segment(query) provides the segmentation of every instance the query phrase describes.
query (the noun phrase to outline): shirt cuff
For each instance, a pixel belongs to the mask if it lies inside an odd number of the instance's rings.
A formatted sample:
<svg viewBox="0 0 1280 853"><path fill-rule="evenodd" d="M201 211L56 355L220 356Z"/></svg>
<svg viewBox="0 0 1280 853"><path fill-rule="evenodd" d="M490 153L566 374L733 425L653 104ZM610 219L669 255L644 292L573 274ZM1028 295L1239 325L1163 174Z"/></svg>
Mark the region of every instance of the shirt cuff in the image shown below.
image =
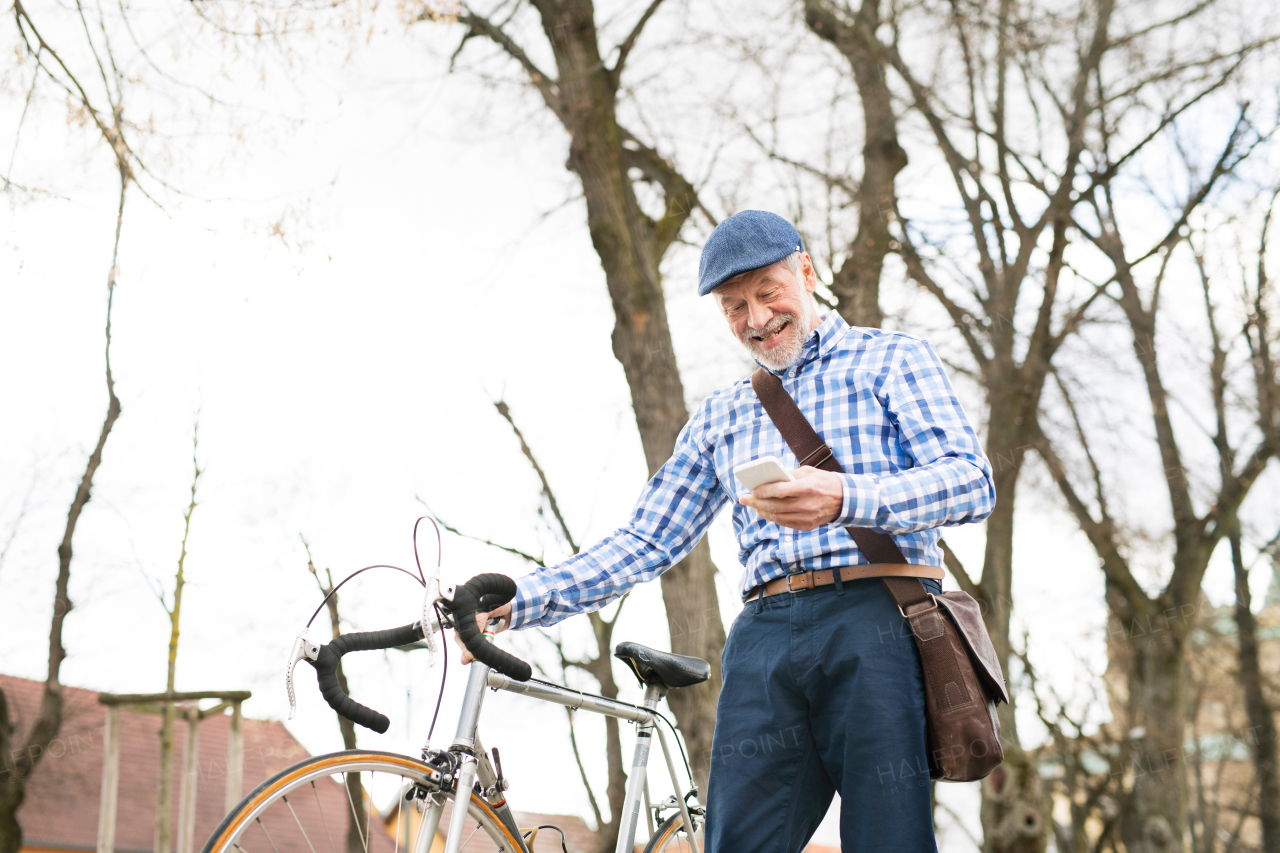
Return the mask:
<svg viewBox="0 0 1280 853"><path fill-rule="evenodd" d="M516 593L511 602L511 623L509 627L513 629L522 627L541 618L545 611L545 598L534 574L530 574L516 579Z"/></svg>
<svg viewBox="0 0 1280 853"><path fill-rule="evenodd" d="M872 527L875 523L880 509L880 486L878 477L867 475L838 474L842 484L842 506L839 516L831 523L843 526Z"/></svg>

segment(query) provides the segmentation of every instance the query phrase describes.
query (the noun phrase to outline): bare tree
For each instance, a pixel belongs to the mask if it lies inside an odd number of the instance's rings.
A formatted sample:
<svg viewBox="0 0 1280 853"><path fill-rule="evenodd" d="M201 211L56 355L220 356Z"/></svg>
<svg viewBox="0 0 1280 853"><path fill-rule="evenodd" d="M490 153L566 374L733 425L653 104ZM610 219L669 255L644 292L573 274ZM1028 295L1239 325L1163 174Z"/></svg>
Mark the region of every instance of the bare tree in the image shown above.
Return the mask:
<svg viewBox="0 0 1280 853"><path fill-rule="evenodd" d="M1263 853L1280 853L1280 737L1277 733L1274 710L1266 695L1259 640L1249 584L1249 569L1245 566L1240 519L1236 517L1228 531L1235 584L1236 600L1234 616L1238 634L1239 677L1252 734L1251 744L1258 787L1258 804ZM1279 188L1271 197L1271 205L1265 214L1259 242L1255 286L1245 330L1252 363L1260 381L1276 376L1271 351L1271 332L1266 296L1270 286L1266 265L1266 248ZM1273 401L1277 391L1274 385L1263 385L1258 390L1266 399L1260 405L1266 429L1274 433L1280 430L1274 420L1280 413L1280 407ZM1226 356L1222 343L1214 338L1214 364L1224 364ZM1275 555L1280 539L1279 534L1259 553ZM1225 409L1225 388L1215 394ZM1224 435L1220 445L1229 458L1230 450Z"/></svg>
<svg viewBox="0 0 1280 853"><path fill-rule="evenodd" d="M986 394L986 447L993 464L998 503L989 520L981 578L976 580L943 544L946 563L961 586L983 603L990 633L1006 670L1014 658L1010 635L1017 484L1029 452L1040 438L1037 416L1055 357L1091 318L1110 281L1091 281L1074 269L1071 259L1094 248L1078 239L1073 218L1098 183L1134 171L1136 160L1152 143L1169 137L1173 122L1236 75L1244 58L1266 41L1264 36L1231 49L1198 43L1191 55L1151 62L1158 45L1204 23L1212 2L1183 3L1154 20L1128 21L1106 0L1083 0L1067 9L1045 4L959 2L917 4L807 0L800 5L809 29L835 46L851 65L866 125L862 180L820 174L823 184L843 190L858 210L858 235L832 281L835 305L852 324L883 316L866 305L889 251L900 255L910 279L935 298L968 357L952 366L980 384ZM1021 748L1014 705L1001 707L1007 761L984 785L984 850L1043 851L1049 840L1049 804L1032 761ZM939 182L928 182L929 197L913 195L898 134L907 121L922 152L914 162L949 176L946 197L938 197ZM1108 159L1098 150L1124 126L1124 156ZM918 211L915 225L903 212Z"/></svg>
<svg viewBox="0 0 1280 853"><path fill-rule="evenodd" d="M874 33L881 22L883 0L865 0L855 9L851 5L823 0L803 0L804 21L812 32L832 44L849 63L857 88L864 124L861 177L851 188L858 219L857 231L839 267L833 272L830 286L837 310L850 325L879 327L884 320L879 297L885 258L900 246L890 231L897 209L895 178L908 165L907 153L899 142L894 100L886 75L887 71L879 46L860 37L860 33Z"/></svg>
<svg viewBox="0 0 1280 853"><path fill-rule="evenodd" d="M1216 545L1231 532L1246 496L1280 448L1275 367L1269 354L1276 341L1267 321L1271 297L1264 277L1244 289L1242 334L1225 335L1213 293L1214 267L1206 257L1214 234L1203 226L1205 201L1269 135L1255 130L1242 109L1227 141L1207 167L1192 163L1187 168L1186 192L1163 236L1135 250L1127 232L1139 229L1121 210L1124 200L1112 178L1117 157L1104 140L1098 177L1087 197L1093 216L1075 226L1114 263L1114 287L1109 293L1127 328L1152 426L1148 435L1161 471L1168 533L1152 535L1125 525L1114 509L1123 501L1123 480L1132 475L1132 459L1123 477L1105 475L1098 448L1071 388L1061 382L1062 400L1071 414L1071 427L1088 467L1086 492L1079 487L1060 451L1043 432L1036 446L1069 507L1098 554L1105 577L1108 608L1128 641L1111 643L1113 660L1128 676L1123 703L1134 734L1125 743L1127 765L1163 775L1134 786L1122 803L1120 833L1126 848L1134 853L1186 849L1188 798L1182 747L1188 730L1187 642L1201 607L1200 584ZM1182 371L1172 380L1163 366L1167 349L1157 345L1165 325L1183 331L1173 312L1187 301L1163 292L1181 284L1174 270L1185 269L1188 260L1198 273L1203 326L1212 346L1205 372L1212 422L1202 427L1212 444L1213 464L1196 466L1194 444L1201 427L1189 434L1177 426L1174 408L1187 405L1188 376ZM1169 542L1168 570L1157 593L1150 593L1134 571L1144 541ZM1249 384L1233 389L1229 359L1237 351L1247 351ZM1146 640L1161 631L1161 643Z"/></svg>
<svg viewBox="0 0 1280 853"><path fill-rule="evenodd" d="M1051 828L1058 853L1094 853L1115 848L1118 815L1117 778L1122 769L1114 727L1102 726L1090 732L1089 718L1098 714L1107 704L1101 679L1088 672L1087 665L1080 668L1089 675L1080 698L1065 696L1049 681L1041 677L1029 654L1029 642L1024 636L1021 650L1016 653L1027 680L1027 694L1034 704L1036 714L1049 736L1048 742L1032 752L1032 760L1040 768L1054 768L1049 781L1050 792L1066 805L1067 821L1052 820Z"/></svg>
<svg viewBox="0 0 1280 853"><path fill-rule="evenodd" d="M583 763L572 712L568 712L570 742L577 767L597 826L598 852L605 853L615 849L621 825L627 778L623 757L620 729L617 718L605 717L607 780L605 798L610 812L606 819ZM555 647L563 676L571 669L585 673L596 681L601 696L617 700L619 689L613 674L613 632L625 601L625 595L611 618L607 619L598 610L587 614L594 640L595 652L584 657L573 657L566 650L563 639L544 631L539 632ZM499 400L494 405L501 417L508 423L519 443L521 452L538 478L542 499L553 520L552 530L571 554L579 554L580 546L561 510L547 475L517 424L507 402ZM536 567L546 567L545 559L518 548L468 534L441 520L442 526L454 533L520 557Z"/></svg>
<svg viewBox="0 0 1280 853"><path fill-rule="evenodd" d="M338 595L334 590L334 583L331 570L326 567L325 578L321 578L313 560L310 546L305 537L299 534L307 556L307 568L313 576L322 595L326 596L326 606L331 625L332 637L336 639L341 633ZM367 828L367 815L364 809L353 809L355 820L348 823L346 842L347 853L364 853ZM345 750L351 750L357 747L355 723L340 714L336 715ZM363 803L365 796L359 773L346 773L345 780L349 803ZM341 660L337 664L336 675L339 687L344 695L351 695Z"/></svg>
<svg viewBox="0 0 1280 853"><path fill-rule="evenodd" d="M192 453L193 471L189 503L184 514L184 528L175 577L175 583L171 606L166 604L162 598L161 603L165 608L170 621L170 634L168 646L166 694L175 694L176 665L180 633L181 606L185 584L185 562L192 517L197 504L197 490L199 478L203 472L198 462L198 419L194 430ZM155 850L168 852L172 846L172 829L171 825L173 788L174 726L177 708L174 702L166 701L161 704L162 723L160 735L160 768L155 829ZM195 721L188 720L188 725L196 725Z"/></svg>
<svg viewBox="0 0 1280 853"><path fill-rule="evenodd" d="M531 0L527 3L496 3L486 11L464 3L455 19L467 28L454 58L472 41L486 40L508 61L517 64L528 84L568 133L568 168L581 182L591 240L603 268L615 318L613 350L627 377L636 421L650 476L667 460L688 417L683 384L676 366L659 266L695 208L714 221L701 204L693 183L666 157L619 121L622 76L646 26L659 10L663 0L650 1L622 41L612 48L602 48L592 0ZM692 751L695 775L705 790L720 678L719 664L725 639L714 581L715 569L705 537L686 558L662 576L661 587L670 625L673 652L705 658L713 665L708 683L673 694L670 703ZM637 184L644 184L660 198L657 208L648 213L638 198ZM539 66L524 40L536 40L538 50L554 57L555 69ZM453 19L428 10L419 20L439 21Z"/></svg>
<svg viewBox="0 0 1280 853"><path fill-rule="evenodd" d="M1265 694L1265 678L1262 667L1259 638L1249 585L1249 571L1244 562L1241 532L1238 521L1228 535L1230 543L1236 594L1234 613L1238 637L1238 675L1245 702L1251 737L1246 738L1253 755L1257 785L1257 794L1263 853L1280 853L1280 763L1277 759L1278 743L1275 713Z"/></svg>
<svg viewBox="0 0 1280 853"><path fill-rule="evenodd" d="M58 49L48 43L20 0L12 6L13 19L24 50L37 69L36 82L43 80L66 95L68 104L87 118L112 154L119 181L112 255L107 278L104 360L108 408L95 446L90 454L68 512L62 539L57 549L58 569L55 581L46 678L38 716L22 744L13 743L15 731L6 699L0 688L0 853L17 853L22 844L22 831L16 816L25 798L27 782L63 723L64 689L58 677L67 652L63 646L63 626L72 608L69 591L74 532L92 492L94 478L103 460L104 447L121 412L111 365L111 317L118 272L119 249L128 187L134 182L137 159L127 142L122 93L123 77L112 61L106 41L96 42L90 35L96 28L80 6L76 6L92 54L101 73L102 93L94 97L64 60ZM11 185L6 175L5 189Z"/></svg>

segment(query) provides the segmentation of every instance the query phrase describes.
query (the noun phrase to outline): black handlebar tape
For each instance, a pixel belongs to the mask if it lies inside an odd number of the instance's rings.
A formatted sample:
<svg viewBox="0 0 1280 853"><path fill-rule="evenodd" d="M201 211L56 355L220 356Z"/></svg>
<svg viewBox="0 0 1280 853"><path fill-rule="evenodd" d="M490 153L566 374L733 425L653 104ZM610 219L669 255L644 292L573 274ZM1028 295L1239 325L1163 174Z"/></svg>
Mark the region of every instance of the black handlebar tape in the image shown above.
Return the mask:
<svg viewBox="0 0 1280 853"><path fill-rule="evenodd" d="M473 615L478 612L487 612L510 601L515 596L516 588L514 580L507 576L494 573L476 575L464 585L456 587L453 600L448 604L458 636L474 658L493 669L518 681L528 681L532 674L530 665L487 641L483 636Z"/></svg>
<svg viewBox="0 0 1280 853"><path fill-rule="evenodd" d="M317 658L313 665L317 672L320 690L327 703L342 717L381 734L388 730L390 722L387 717L353 700L345 694L339 684L336 672L341 657L348 652L394 648L415 642L423 637L421 622L381 631L338 635L331 643L321 646Z"/></svg>

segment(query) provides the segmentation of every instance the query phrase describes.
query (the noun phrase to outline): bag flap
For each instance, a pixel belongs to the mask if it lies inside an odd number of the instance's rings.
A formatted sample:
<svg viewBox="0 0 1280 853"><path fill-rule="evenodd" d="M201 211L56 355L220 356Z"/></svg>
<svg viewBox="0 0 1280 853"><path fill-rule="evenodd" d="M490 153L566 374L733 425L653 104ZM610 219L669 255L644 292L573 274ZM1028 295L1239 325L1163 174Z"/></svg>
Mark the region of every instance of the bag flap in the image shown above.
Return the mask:
<svg viewBox="0 0 1280 853"><path fill-rule="evenodd" d="M934 597L947 611L956 625L973 662L979 678L990 695L1000 702L1008 703L1009 699L1003 674L995 651L988 634L978 602L967 593L953 590Z"/></svg>

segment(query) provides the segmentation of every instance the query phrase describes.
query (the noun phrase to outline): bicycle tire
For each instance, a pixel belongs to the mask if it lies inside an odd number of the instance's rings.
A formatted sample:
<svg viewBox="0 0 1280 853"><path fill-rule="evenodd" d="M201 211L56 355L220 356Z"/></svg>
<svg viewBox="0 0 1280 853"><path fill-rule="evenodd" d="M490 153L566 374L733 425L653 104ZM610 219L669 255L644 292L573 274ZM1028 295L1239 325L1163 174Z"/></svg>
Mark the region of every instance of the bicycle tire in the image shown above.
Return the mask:
<svg viewBox="0 0 1280 853"><path fill-rule="evenodd" d="M642 853L692 853L694 847L690 844L683 823L682 815L677 812L660 824L653 836L645 847ZM703 837L702 826L695 820L695 833L698 837L698 850L703 849Z"/></svg>
<svg viewBox="0 0 1280 853"><path fill-rule="evenodd" d="M247 795L223 820L205 844L201 853L352 853L353 849L366 853L412 853L423 821L414 819L415 804L403 796L411 783L424 781L431 768L417 759L397 754L365 750L352 750L309 758L276 774ZM522 847L489 804L473 793L468 806L468 830L463 837L463 853L513 853ZM362 831L350 832L362 822L351 795L350 776L353 772L364 786L365 825ZM440 834L446 833L453 794L445 794L441 801L445 814L439 825ZM374 804L379 795L390 804L379 810ZM299 793L290 803L289 794Z"/></svg>

